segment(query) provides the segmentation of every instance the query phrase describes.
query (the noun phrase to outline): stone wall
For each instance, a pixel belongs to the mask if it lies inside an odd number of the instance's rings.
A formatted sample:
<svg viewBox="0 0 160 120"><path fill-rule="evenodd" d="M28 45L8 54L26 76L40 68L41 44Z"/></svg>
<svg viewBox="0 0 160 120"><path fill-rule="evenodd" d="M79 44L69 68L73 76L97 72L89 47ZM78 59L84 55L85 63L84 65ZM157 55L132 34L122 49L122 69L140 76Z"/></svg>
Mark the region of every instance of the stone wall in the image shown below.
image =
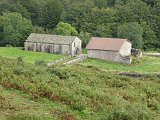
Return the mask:
<svg viewBox="0 0 160 120"><path fill-rule="evenodd" d="M120 54L124 57L126 56L130 56L131 54L132 44L130 42L126 41L125 42L121 48L120 50Z"/></svg>
<svg viewBox="0 0 160 120"><path fill-rule="evenodd" d="M160 53L143 53L143 55L156 57L160 57Z"/></svg>
<svg viewBox="0 0 160 120"><path fill-rule="evenodd" d="M24 45L25 50L39 52L55 53L57 53L65 55L70 55L72 53L71 48L71 46L69 45L63 45L57 44L39 43L25 42Z"/></svg>
<svg viewBox="0 0 160 120"><path fill-rule="evenodd" d="M127 64L131 64L131 59L128 57L124 57L118 52L114 51L110 51L96 50L88 50L88 57L92 58L96 58L100 59L105 60L116 62Z"/></svg>
<svg viewBox="0 0 160 120"><path fill-rule="evenodd" d="M79 54L81 54L81 41L77 36L73 43L65 44L61 44L55 43L57 44L52 43L54 44L50 43L41 43L29 42L29 41L24 43L25 50L34 51L40 52L55 53L66 55L70 55L75 56Z"/></svg>

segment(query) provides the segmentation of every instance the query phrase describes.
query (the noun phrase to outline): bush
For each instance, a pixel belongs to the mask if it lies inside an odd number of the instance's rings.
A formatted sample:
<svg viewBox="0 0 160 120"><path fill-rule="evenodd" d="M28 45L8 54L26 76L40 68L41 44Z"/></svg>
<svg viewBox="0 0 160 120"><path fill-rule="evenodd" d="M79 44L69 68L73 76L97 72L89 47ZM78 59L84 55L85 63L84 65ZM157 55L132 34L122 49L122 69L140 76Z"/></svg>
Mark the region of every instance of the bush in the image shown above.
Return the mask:
<svg viewBox="0 0 160 120"><path fill-rule="evenodd" d="M116 108L118 109L113 109L110 111L109 112L107 116L102 120L150 120L152 117L152 115L147 114L147 112L142 108L135 106L134 107L128 106L128 109L127 107L124 109L120 109Z"/></svg>
<svg viewBox="0 0 160 120"><path fill-rule="evenodd" d="M14 47L11 45L7 44L6 47Z"/></svg>
<svg viewBox="0 0 160 120"><path fill-rule="evenodd" d="M158 49L157 50L160 54L160 49Z"/></svg>
<svg viewBox="0 0 160 120"><path fill-rule="evenodd" d="M147 105L147 106L153 110L159 111L160 110L160 106L157 100L153 98L154 99L149 99Z"/></svg>
<svg viewBox="0 0 160 120"><path fill-rule="evenodd" d="M132 60L132 64L137 65L135 64L140 64L142 61L142 59L138 59L137 57L133 57Z"/></svg>
<svg viewBox="0 0 160 120"><path fill-rule="evenodd" d="M16 64L20 65L23 64L23 56L19 56L17 59L18 63Z"/></svg>
<svg viewBox="0 0 160 120"><path fill-rule="evenodd" d="M36 60L34 64L37 65L39 65L46 66L46 62L43 60Z"/></svg>

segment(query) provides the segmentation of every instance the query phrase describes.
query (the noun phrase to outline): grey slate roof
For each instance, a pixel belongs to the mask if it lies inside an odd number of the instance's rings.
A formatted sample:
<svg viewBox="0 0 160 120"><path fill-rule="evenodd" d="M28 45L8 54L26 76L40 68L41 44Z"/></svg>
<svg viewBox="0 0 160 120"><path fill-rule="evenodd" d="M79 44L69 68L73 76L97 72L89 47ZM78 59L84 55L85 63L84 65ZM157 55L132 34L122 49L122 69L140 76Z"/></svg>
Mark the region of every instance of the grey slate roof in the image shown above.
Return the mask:
<svg viewBox="0 0 160 120"><path fill-rule="evenodd" d="M31 33L29 37L27 38L26 42L42 43L47 43L62 44L72 44L77 37L75 36L63 36L57 35L43 34Z"/></svg>

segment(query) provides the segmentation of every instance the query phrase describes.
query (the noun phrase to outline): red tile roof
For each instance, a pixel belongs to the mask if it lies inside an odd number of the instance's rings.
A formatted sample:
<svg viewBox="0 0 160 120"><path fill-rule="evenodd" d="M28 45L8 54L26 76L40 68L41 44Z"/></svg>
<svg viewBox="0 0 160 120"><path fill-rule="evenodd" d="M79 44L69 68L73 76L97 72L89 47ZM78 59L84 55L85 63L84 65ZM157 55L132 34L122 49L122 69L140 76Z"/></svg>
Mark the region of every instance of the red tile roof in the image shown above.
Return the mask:
<svg viewBox="0 0 160 120"><path fill-rule="evenodd" d="M104 38L92 37L92 38L86 48L89 49L96 50L100 50L115 51L119 51L124 43L126 41L130 42L126 39L112 38Z"/></svg>

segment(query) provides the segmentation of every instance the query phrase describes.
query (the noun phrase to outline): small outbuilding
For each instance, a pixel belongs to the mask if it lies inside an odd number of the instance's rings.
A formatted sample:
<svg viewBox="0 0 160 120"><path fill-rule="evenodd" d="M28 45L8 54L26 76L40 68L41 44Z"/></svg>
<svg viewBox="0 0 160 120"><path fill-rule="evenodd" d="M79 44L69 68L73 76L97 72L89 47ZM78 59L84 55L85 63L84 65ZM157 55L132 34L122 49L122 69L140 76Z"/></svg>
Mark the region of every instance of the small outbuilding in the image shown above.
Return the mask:
<svg viewBox="0 0 160 120"><path fill-rule="evenodd" d="M126 64L131 64L131 57L130 59L131 54L132 44L129 40L125 39L113 38L103 38L93 37L90 41L86 48L87 48L88 52L88 57L92 58L96 58L104 60L112 61Z"/></svg>
<svg viewBox="0 0 160 120"><path fill-rule="evenodd" d="M39 52L45 52L54 54L58 53L56 54L70 55L75 56L80 54L81 52L81 41L78 37L74 36L66 36L54 35L44 34L40 34L32 33L28 38L24 44L24 46L25 50Z"/></svg>

